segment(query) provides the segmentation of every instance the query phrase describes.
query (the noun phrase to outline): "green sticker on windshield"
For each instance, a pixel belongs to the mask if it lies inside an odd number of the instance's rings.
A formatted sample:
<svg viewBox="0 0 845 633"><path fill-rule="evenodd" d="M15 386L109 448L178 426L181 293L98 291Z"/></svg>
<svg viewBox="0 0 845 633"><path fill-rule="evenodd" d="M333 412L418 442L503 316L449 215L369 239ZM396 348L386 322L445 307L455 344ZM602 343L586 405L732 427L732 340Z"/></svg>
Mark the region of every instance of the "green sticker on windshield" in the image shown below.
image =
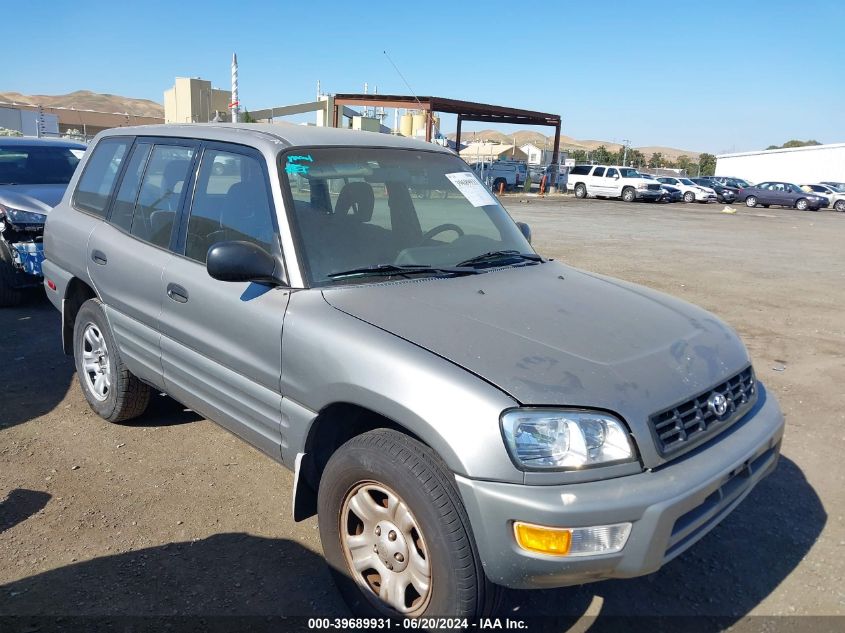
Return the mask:
<svg viewBox="0 0 845 633"><path fill-rule="evenodd" d="M310 169L310 165L300 163L312 163L313 159L311 155L288 155L285 170L287 174L296 174L307 175Z"/></svg>

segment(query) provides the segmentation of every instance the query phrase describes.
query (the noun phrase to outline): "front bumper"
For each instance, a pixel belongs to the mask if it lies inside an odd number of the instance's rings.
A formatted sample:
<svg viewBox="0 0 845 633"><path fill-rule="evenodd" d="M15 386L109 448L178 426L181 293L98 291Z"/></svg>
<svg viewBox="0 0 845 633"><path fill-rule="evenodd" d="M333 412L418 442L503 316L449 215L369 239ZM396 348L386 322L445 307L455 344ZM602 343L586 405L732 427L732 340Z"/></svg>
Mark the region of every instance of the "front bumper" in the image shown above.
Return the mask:
<svg viewBox="0 0 845 633"><path fill-rule="evenodd" d="M760 396L754 408L739 422L707 444L659 468L635 475L588 483L550 486L532 486L473 480L456 475L456 480L468 513L480 556L487 576L494 583L518 589L560 587L613 578L628 578L652 573L690 547L714 527L741 502L759 481L774 470L779 456L784 420L776 400L760 385ZM518 547L513 536L513 521L522 521L546 526L581 527L631 522L633 526L625 547L619 553L579 557L556 557L528 552Z"/></svg>
<svg viewBox="0 0 845 633"><path fill-rule="evenodd" d="M641 190L637 189L636 192L636 199L650 200L651 201L657 200L663 196L663 192L659 190Z"/></svg>

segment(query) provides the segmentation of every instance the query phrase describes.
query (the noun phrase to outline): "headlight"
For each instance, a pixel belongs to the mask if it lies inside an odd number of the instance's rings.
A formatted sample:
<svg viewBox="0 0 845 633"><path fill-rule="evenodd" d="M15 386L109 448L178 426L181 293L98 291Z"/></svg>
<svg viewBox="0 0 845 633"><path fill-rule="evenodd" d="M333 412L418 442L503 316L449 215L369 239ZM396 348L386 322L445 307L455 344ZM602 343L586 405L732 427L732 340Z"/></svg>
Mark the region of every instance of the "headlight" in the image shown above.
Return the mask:
<svg viewBox="0 0 845 633"><path fill-rule="evenodd" d="M25 224L45 224L46 215L44 214L20 210L7 207L1 207L5 211L5 215L9 223L16 225Z"/></svg>
<svg viewBox="0 0 845 633"><path fill-rule="evenodd" d="M507 411L501 417L503 435L508 451L517 465L526 470L574 470L635 460L634 450L624 423L612 415L600 411L533 409L516 409Z"/></svg>

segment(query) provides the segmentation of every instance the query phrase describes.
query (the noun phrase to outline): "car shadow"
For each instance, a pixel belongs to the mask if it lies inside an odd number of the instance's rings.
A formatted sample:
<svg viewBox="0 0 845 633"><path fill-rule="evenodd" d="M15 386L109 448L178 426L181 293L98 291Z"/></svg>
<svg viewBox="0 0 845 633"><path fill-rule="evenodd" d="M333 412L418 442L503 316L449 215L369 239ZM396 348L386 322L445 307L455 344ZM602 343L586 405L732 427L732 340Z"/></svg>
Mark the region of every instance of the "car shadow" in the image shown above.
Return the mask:
<svg viewBox="0 0 845 633"><path fill-rule="evenodd" d="M10 491L7 496L0 504L0 533L5 531L24 521L44 508L52 497L49 493L40 491L19 488Z"/></svg>
<svg viewBox="0 0 845 633"><path fill-rule="evenodd" d="M173 426L196 422L204 419L202 416L163 393L154 391L151 397L149 405L143 415L123 422L128 426L137 427L150 427Z"/></svg>
<svg viewBox="0 0 845 633"><path fill-rule="evenodd" d="M0 365L3 369L2 382L3 401L0 416L0 430L23 423L52 411L64 398L74 378L74 361L63 354L61 344L61 315L47 300L42 290L24 292L24 299L18 307L0 309Z"/></svg>
<svg viewBox="0 0 845 633"><path fill-rule="evenodd" d="M828 519L821 501L799 467L788 458L782 457L776 470L760 483L730 515L700 541L656 573L637 579L615 580L553 590L507 592L501 611L502 616L543 616L554 620L554 626L570 624L588 612L599 617L593 621L590 631L610 630L623 625L626 631L683 630L685 621L697 631L722 631L749 613L789 576L815 543ZM661 628L657 622L669 622Z"/></svg>
<svg viewBox="0 0 845 633"><path fill-rule="evenodd" d="M66 623L68 629L90 630L105 617L141 616L155 619L162 616L198 621L202 618L262 616L348 617L349 613L336 591L323 558L291 540L256 536L244 533L224 533L193 541L178 542L97 558L48 571L0 586L0 617L17 616L21 625L27 625L27 616L58 617L81 617L85 621ZM254 627L239 626L236 618L228 630L250 630ZM167 628L162 619L158 631Z"/></svg>

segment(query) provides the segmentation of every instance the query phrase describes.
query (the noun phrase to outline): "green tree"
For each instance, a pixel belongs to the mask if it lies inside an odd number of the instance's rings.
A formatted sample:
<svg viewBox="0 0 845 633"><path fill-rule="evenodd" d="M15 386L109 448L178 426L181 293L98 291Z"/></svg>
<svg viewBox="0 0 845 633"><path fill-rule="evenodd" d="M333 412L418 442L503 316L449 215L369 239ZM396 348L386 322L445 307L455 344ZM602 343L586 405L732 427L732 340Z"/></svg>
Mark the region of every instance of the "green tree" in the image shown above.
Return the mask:
<svg viewBox="0 0 845 633"><path fill-rule="evenodd" d="M591 158L594 162L599 163L607 163L612 162L612 154L603 144L591 152Z"/></svg>
<svg viewBox="0 0 845 633"><path fill-rule="evenodd" d="M699 155L699 163L702 176L711 176L715 174L716 158L714 155L707 153L703 153Z"/></svg>
<svg viewBox="0 0 845 633"><path fill-rule="evenodd" d="M587 153L586 150L578 149L568 150L568 154L569 158L573 159L577 163L584 163L588 161Z"/></svg>
<svg viewBox="0 0 845 633"><path fill-rule="evenodd" d="M768 150L772 149L791 148L810 146L821 145L821 143L817 141L812 139L804 141L794 139L788 141L782 145L771 145L766 148Z"/></svg>
<svg viewBox="0 0 845 633"><path fill-rule="evenodd" d="M685 155L680 155L675 162L676 162L678 168L683 170L689 175L694 175L690 170L690 166L692 165L692 161L689 156Z"/></svg>
<svg viewBox="0 0 845 633"><path fill-rule="evenodd" d="M257 121L252 117L247 109L243 109L245 110L239 118L239 122L244 123L256 123Z"/></svg>
<svg viewBox="0 0 845 633"><path fill-rule="evenodd" d="M662 166L665 162L661 152L652 153L652 154L648 162L648 167L653 168L658 168Z"/></svg>

